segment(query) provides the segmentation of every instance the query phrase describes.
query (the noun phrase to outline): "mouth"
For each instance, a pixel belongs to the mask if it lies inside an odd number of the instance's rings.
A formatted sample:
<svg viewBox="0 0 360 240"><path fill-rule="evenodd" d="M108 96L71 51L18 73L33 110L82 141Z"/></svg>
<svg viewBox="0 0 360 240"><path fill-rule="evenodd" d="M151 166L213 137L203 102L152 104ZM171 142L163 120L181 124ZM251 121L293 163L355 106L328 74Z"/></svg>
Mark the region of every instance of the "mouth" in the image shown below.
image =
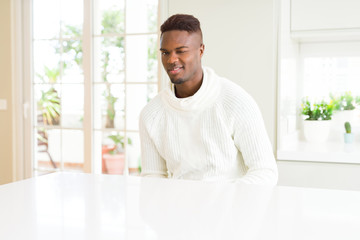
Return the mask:
<svg viewBox="0 0 360 240"><path fill-rule="evenodd" d="M183 68L184 67L177 66L175 67L169 68L168 71L170 74L174 75L179 73Z"/></svg>

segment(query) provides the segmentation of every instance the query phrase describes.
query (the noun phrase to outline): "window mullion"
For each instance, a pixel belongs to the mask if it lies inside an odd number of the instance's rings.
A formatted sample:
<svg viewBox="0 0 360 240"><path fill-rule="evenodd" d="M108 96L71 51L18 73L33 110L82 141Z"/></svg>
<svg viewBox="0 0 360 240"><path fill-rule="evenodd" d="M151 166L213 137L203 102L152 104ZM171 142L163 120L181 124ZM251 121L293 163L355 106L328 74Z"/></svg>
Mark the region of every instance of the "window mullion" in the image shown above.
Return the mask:
<svg viewBox="0 0 360 240"><path fill-rule="evenodd" d="M92 129L93 123L93 116L92 112L93 108L92 103L93 95L92 80L93 76L92 67L92 59L93 55L92 50L92 17L93 13L92 10L93 4L92 0L84 0L84 20L82 41L83 53L83 62L84 84L84 119L83 123L84 135L84 172L88 173L92 173L94 170L93 143L93 133Z"/></svg>
<svg viewBox="0 0 360 240"><path fill-rule="evenodd" d="M124 146L125 162L124 170L123 174L126 176L129 175L129 166L128 161L129 163L127 151L128 145L127 121L127 47L126 49L127 43L127 26L126 22L127 10L127 1L124 1L124 34L125 32L124 41L124 72L125 76L124 81L125 85L124 92L125 96L124 97L124 130L125 128L124 135L125 142Z"/></svg>

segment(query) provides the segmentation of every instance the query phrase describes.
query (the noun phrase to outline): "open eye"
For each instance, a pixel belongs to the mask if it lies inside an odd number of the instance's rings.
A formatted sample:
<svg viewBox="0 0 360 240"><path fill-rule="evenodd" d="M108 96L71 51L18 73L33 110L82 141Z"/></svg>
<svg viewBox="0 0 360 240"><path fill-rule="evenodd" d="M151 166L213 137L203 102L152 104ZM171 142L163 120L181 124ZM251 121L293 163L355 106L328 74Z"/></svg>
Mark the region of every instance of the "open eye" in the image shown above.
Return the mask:
<svg viewBox="0 0 360 240"><path fill-rule="evenodd" d="M162 57L163 56L165 56L169 55L169 52L161 52Z"/></svg>

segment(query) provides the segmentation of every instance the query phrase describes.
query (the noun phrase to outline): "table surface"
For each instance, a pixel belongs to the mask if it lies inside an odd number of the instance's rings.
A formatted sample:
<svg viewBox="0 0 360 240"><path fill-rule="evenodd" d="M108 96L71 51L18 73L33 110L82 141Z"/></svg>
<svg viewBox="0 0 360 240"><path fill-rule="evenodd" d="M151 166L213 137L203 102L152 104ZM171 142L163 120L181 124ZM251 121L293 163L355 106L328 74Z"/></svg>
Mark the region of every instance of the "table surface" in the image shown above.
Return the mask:
<svg viewBox="0 0 360 240"><path fill-rule="evenodd" d="M221 183L164 179L69 173L56 173L0 186L0 238L5 240L80 239L92 240L123 239L129 240L138 239L184 239L188 240L213 239L268 239L284 240L311 239L360 239L360 192L288 187L269 187L232 183Z"/></svg>

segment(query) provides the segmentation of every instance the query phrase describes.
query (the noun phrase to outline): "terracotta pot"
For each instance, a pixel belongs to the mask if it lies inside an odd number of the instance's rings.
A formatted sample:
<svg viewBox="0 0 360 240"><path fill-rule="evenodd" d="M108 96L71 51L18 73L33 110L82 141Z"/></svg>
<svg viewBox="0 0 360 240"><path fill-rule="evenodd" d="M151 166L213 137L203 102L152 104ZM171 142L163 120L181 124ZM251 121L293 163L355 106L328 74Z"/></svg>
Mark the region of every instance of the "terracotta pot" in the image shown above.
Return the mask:
<svg viewBox="0 0 360 240"><path fill-rule="evenodd" d="M104 154L108 154L109 152L114 150L115 148L115 146L114 145L108 146L110 145L103 145L102 148L102 173L107 173L105 165Z"/></svg>
<svg viewBox="0 0 360 240"><path fill-rule="evenodd" d="M103 156L105 171L108 174L123 174L125 163L125 158L124 153L117 154L113 154L105 153L107 154L103 154Z"/></svg>

